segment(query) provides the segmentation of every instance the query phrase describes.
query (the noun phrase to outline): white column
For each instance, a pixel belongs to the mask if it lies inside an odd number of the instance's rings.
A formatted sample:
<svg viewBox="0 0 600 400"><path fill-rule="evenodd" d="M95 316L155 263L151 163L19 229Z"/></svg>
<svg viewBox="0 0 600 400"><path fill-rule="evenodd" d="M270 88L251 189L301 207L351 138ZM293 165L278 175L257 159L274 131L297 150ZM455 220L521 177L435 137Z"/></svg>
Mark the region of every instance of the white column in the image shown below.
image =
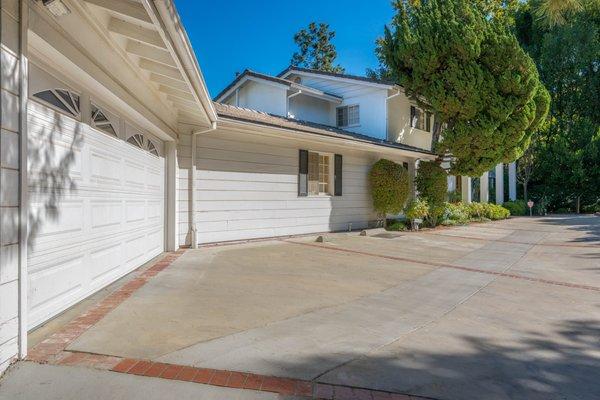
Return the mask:
<svg viewBox="0 0 600 400"><path fill-rule="evenodd" d="M415 160L410 160L408 164L409 181L410 193L410 199L414 199L418 197L417 189L416 191L415 179L418 173L418 169L420 160L418 159L413 159Z"/></svg>
<svg viewBox="0 0 600 400"><path fill-rule="evenodd" d="M509 164L509 198L511 201L515 201L517 197L517 191L516 170L516 164L517 163L513 162Z"/></svg>
<svg viewBox="0 0 600 400"><path fill-rule="evenodd" d="M456 176L450 175L448 175L447 180L447 189L448 193L450 193L456 191Z"/></svg>
<svg viewBox="0 0 600 400"><path fill-rule="evenodd" d="M504 164L500 164L496 165L495 169L496 183L496 204L502 205L504 201Z"/></svg>
<svg viewBox="0 0 600 400"><path fill-rule="evenodd" d="M190 231L191 248L193 249L197 248L198 240L197 236L195 200L196 180L196 150L197 136L195 132L191 135L191 163L188 178L189 202L188 209L189 233Z"/></svg>
<svg viewBox="0 0 600 400"><path fill-rule="evenodd" d="M166 164L166 172L167 176L166 189L166 210L165 214L166 218L166 238L165 247L166 251L174 251L178 248L177 227L177 154L177 142L173 141L165 142Z"/></svg>
<svg viewBox="0 0 600 400"><path fill-rule="evenodd" d="M472 185L471 178L467 176L461 176L461 180L462 190L461 194L462 198L462 202L467 204L472 202Z"/></svg>
<svg viewBox="0 0 600 400"><path fill-rule="evenodd" d="M480 178L480 202L483 203L488 203L489 201L489 172L485 172Z"/></svg>

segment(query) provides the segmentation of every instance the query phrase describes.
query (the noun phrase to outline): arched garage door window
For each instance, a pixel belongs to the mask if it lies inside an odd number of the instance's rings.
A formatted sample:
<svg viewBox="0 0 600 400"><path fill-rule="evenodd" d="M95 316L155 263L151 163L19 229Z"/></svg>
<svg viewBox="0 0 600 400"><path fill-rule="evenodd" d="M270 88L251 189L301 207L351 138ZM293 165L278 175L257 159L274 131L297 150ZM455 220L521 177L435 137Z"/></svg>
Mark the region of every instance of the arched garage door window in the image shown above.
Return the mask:
<svg viewBox="0 0 600 400"><path fill-rule="evenodd" d="M141 134L135 134L128 138L127 142L143 150L145 150L154 155L159 156L158 150L152 142L147 138Z"/></svg>
<svg viewBox="0 0 600 400"><path fill-rule="evenodd" d="M117 137L116 131L112 123L105 114L105 113L96 106L92 104L92 122L94 127L112 136Z"/></svg>
<svg viewBox="0 0 600 400"><path fill-rule="evenodd" d="M80 100L78 95L70 91L62 89L52 89L39 92L32 96L67 114L77 119L80 119Z"/></svg>

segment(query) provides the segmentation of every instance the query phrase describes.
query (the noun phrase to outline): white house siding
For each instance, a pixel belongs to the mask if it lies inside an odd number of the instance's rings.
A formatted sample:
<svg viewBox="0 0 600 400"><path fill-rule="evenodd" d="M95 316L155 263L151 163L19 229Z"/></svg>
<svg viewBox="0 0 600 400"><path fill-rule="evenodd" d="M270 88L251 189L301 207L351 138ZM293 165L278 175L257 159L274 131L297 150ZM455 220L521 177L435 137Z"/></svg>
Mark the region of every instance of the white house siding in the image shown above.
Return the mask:
<svg viewBox="0 0 600 400"><path fill-rule="evenodd" d="M402 92L401 94L388 100L388 140L428 150L431 148L432 133L422 130L410 127L410 110L411 104L408 98ZM390 95L396 94L392 92Z"/></svg>
<svg viewBox="0 0 600 400"><path fill-rule="evenodd" d="M363 228L376 219L368 187L368 172L372 164L380 158L378 154L345 149L340 147L302 141L245 134L220 129L211 134L197 137L196 203L196 221L199 243L207 243L332 231L346 230L351 223L353 229ZM298 149L343 154L343 196L298 197ZM180 143L179 156L180 171L179 196L180 244L189 244L188 210L187 205L189 183L188 177L191 153L188 136Z"/></svg>
<svg viewBox="0 0 600 400"><path fill-rule="evenodd" d="M314 88L339 96L344 98L342 105L353 105L358 104L360 107L360 126L344 128L350 131L367 135L381 139L386 139L386 107L387 89L370 86L366 84L346 82L325 77L318 77L302 75L302 84ZM293 75L286 79L292 79ZM335 124L335 118L331 121Z"/></svg>
<svg viewBox="0 0 600 400"><path fill-rule="evenodd" d="M5 370L18 353L18 339L19 259L19 162L19 100L20 80L19 57L19 16L17 0L1 1L1 27L0 42L1 64L0 123L1 127L0 146L1 159L0 168L0 374Z"/></svg>
<svg viewBox="0 0 600 400"><path fill-rule="evenodd" d="M336 124L335 117L335 105L327 101L303 95L297 95L299 96L292 97L289 102L289 114L298 120L304 121L308 121L333 126Z"/></svg>

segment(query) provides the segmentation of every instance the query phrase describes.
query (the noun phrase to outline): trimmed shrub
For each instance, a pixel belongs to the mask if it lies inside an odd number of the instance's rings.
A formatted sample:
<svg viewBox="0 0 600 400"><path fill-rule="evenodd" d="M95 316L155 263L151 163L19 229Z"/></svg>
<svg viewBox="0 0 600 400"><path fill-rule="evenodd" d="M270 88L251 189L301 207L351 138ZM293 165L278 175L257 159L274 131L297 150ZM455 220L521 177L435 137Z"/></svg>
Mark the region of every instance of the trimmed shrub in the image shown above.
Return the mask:
<svg viewBox="0 0 600 400"><path fill-rule="evenodd" d="M485 205L485 212L484 217L493 220L499 220L508 218L510 215L510 211L502 206L494 204L489 203Z"/></svg>
<svg viewBox="0 0 600 400"><path fill-rule="evenodd" d="M370 188L373 201L373 207L383 218L387 214L397 214L402 211L409 195L409 180L408 171L401 165L386 159L381 159L372 166L369 176Z"/></svg>
<svg viewBox="0 0 600 400"><path fill-rule="evenodd" d="M443 216L445 208L444 205L447 195L447 172L438 164L432 161L420 162L418 173L415 179L415 186L419 194L419 197L425 200L429 205L429 212L427 218L427 225L432 226L437 226L439 219Z"/></svg>
<svg viewBox="0 0 600 400"><path fill-rule="evenodd" d="M514 201L504 202L503 207L509 211L511 216L512 215L517 216L522 216L527 214L527 210L528 208L526 202L523 200L518 200Z"/></svg>
<svg viewBox="0 0 600 400"><path fill-rule="evenodd" d="M409 227L406 220L395 220L393 221L388 223L386 227L386 230L391 231L406 231Z"/></svg>
<svg viewBox="0 0 600 400"><path fill-rule="evenodd" d="M425 200L421 199L413 199L408 205L405 210L405 215L407 219L412 220L419 219L423 219L428 216L429 212L429 205Z"/></svg>
<svg viewBox="0 0 600 400"><path fill-rule="evenodd" d="M460 202L456 203L445 203L445 212L443 218L442 225L463 225L468 223L470 219L470 215L469 208L464 204Z"/></svg>
<svg viewBox="0 0 600 400"><path fill-rule="evenodd" d="M447 177L446 171L438 164L429 160L428 162L421 162L419 165L418 173L415 179L415 185L420 197L427 201L431 205L443 204L446 200L448 188Z"/></svg>

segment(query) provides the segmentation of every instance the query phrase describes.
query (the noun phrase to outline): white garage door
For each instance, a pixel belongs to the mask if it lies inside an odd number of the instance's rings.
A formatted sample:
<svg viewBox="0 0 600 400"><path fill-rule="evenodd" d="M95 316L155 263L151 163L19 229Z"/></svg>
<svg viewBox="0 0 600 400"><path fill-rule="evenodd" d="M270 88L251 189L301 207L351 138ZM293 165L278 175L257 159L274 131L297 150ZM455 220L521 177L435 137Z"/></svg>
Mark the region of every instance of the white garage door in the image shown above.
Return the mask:
<svg viewBox="0 0 600 400"><path fill-rule="evenodd" d="M29 112L29 145L30 236L28 264L29 279L28 284L29 326L35 327L161 253L164 248L164 159L108 134L76 122L32 101Z"/></svg>

